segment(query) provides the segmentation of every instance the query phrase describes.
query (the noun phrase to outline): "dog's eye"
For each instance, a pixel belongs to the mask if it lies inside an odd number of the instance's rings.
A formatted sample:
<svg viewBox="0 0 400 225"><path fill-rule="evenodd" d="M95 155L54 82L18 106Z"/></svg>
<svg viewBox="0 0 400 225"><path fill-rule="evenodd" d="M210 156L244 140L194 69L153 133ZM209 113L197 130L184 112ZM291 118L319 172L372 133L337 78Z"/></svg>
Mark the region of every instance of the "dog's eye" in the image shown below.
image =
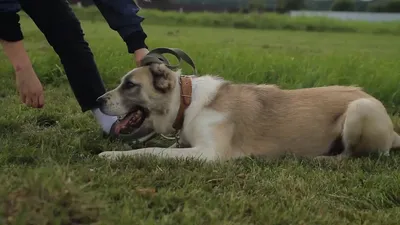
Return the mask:
<svg viewBox="0 0 400 225"><path fill-rule="evenodd" d="M125 88L129 89L134 87L137 85L129 81L125 83Z"/></svg>

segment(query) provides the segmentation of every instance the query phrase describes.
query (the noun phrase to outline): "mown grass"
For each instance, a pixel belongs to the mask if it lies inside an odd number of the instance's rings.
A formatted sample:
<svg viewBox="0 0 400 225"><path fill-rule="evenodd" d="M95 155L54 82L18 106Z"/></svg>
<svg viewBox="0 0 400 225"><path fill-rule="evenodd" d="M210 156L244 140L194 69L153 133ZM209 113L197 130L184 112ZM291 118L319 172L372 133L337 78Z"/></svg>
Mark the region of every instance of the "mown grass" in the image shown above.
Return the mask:
<svg viewBox="0 0 400 225"><path fill-rule="evenodd" d="M22 24L26 38L26 44L38 75L45 86L46 106L40 110L29 109L20 104L16 94L12 69L0 51L0 166L0 224L172 224L241 224L398 224L400 217L400 172L399 167L400 155L395 152L391 158L369 158L327 162L297 159L290 157L271 162L250 158L219 164L208 165L198 161L186 160L161 160L149 157L138 159L125 159L119 162L111 163L98 159L96 154L102 151L126 148L123 144L109 142L101 137L99 128L89 113L81 113L71 91L59 60L32 22L24 19ZM398 90L400 78L400 42L393 35L382 35L351 33L323 33L200 28L193 27L150 25L146 24L145 29L149 36L148 43L151 48L163 46L178 47L186 51L195 61L201 74L211 73L220 75L236 82L275 83L285 88L296 88L340 84L360 85L383 102L393 114L398 112L400 101ZM108 89L114 87L125 72L133 67L133 62L118 34L110 30L106 23L85 21L83 27ZM395 114L393 118L398 129L398 120ZM148 145L162 144L155 140ZM191 72L186 65L183 72Z"/></svg>

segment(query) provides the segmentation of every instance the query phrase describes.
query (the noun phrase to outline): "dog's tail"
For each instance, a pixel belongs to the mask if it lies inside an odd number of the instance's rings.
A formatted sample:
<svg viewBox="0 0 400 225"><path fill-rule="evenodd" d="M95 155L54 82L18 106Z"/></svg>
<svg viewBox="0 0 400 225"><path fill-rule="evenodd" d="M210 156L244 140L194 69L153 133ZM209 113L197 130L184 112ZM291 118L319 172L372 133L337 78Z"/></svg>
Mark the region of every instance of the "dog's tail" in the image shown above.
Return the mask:
<svg viewBox="0 0 400 225"><path fill-rule="evenodd" d="M394 132L393 133L393 139L392 148L400 148L400 135L398 133Z"/></svg>

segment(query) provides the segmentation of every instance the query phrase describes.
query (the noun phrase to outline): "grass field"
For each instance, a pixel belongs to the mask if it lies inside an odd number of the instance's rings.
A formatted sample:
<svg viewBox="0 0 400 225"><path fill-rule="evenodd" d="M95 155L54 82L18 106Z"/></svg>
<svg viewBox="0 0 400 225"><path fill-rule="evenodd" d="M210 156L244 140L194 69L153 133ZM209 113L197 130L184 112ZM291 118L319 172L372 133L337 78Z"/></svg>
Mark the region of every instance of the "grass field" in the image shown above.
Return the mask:
<svg viewBox="0 0 400 225"><path fill-rule="evenodd" d="M304 16L292 17L286 14L262 13L262 14L253 12L248 14L232 13L194 12L189 13L163 12L156 10L145 9L140 11L140 15L144 16L146 24L165 25L176 25L216 27L225 27L251 29L286 30L297 31L313 31L322 32L331 31L369 33L400 35L400 21L384 22L377 22L371 23L363 21L345 21L324 17L315 17L313 18ZM96 7L90 7L88 8L74 8L77 15L81 20L96 21L105 21Z"/></svg>
<svg viewBox="0 0 400 225"><path fill-rule="evenodd" d="M395 153L389 158L374 158L354 159L337 162L320 162L290 158L269 162L254 158L208 165L198 161L184 160L159 160L154 158L126 159L112 164L97 158L96 154L105 150L126 148L120 143L111 143L101 137L99 128L89 113L81 113L71 91L59 60L32 22L24 18L22 24L26 38L26 45L33 60L35 69L45 87L45 108L40 110L29 109L20 104L15 88L12 68L0 51L0 184L0 224L127 224L210 224L214 225L279 224L397 224L400 219L400 154ZM236 82L275 83L285 88L296 88L338 84L353 84L362 86L367 91L383 101L392 114L397 130L399 123L396 115L399 110L400 96L398 89L400 81L400 43L397 36L376 34L285 31L224 29L193 27L152 25L144 24L150 47L178 47L186 51L195 61L201 74L211 73L220 75ZM83 27L108 88L115 87L122 75L133 67L133 61L117 33L110 30L106 23L83 21ZM160 144L157 139L148 145ZM184 72L190 70L185 65Z"/></svg>

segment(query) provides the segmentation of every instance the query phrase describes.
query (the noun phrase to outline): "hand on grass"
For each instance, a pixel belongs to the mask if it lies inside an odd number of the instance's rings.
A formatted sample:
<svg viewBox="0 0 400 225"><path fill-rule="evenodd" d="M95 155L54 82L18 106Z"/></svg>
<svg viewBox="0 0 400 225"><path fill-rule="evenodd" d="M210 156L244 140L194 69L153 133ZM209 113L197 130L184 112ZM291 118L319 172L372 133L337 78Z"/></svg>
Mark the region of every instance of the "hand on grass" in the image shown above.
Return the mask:
<svg viewBox="0 0 400 225"><path fill-rule="evenodd" d="M17 89L19 93L21 101L28 106L35 108L42 108L44 105L44 97L43 88L41 83L32 67L28 67L28 68L16 70L16 83Z"/></svg>
<svg viewBox="0 0 400 225"><path fill-rule="evenodd" d="M38 108L42 108L44 104L43 88L41 83L33 69L32 64L26 51L22 40L18 41L6 41L0 39L0 45L2 46L5 53L12 64L14 68L16 75L16 85L22 102L31 107Z"/></svg>

